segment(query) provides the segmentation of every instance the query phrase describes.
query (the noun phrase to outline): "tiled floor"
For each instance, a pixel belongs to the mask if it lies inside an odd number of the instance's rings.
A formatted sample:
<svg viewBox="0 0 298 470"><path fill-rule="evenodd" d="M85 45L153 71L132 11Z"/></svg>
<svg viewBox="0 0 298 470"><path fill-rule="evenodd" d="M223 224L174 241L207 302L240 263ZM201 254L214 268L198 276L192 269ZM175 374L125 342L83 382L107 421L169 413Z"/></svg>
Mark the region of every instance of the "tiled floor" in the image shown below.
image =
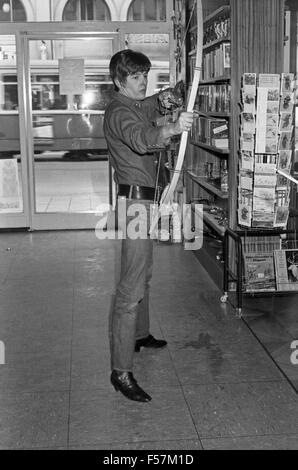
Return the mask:
<svg viewBox="0 0 298 470"><path fill-rule="evenodd" d="M108 331L109 315L119 257L119 247L116 241L98 241L92 231L0 233L0 340L5 344L5 364L0 366L0 449L161 449L165 450L236 449L298 449L298 377L298 366L290 363L290 342L298 337L297 298L246 299L242 319L237 318L232 307L219 301L221 293L192 253L184 250L180 245L156 244L155 249L155 268L151 294L152 334L168 339L168 348L158 351L142 350L135 358L135 375L141 385L152 397L152 402L143 404L130 401L114 391L109 381L110 367Z"/></svg>

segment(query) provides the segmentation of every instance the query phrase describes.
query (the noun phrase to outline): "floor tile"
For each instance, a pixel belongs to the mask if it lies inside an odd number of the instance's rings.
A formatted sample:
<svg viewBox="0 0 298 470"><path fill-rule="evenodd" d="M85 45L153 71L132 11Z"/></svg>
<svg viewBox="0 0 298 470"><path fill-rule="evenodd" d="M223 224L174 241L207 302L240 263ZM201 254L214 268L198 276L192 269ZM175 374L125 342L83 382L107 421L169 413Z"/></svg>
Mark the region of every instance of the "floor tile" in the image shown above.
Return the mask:
<svg viewBox="0 0 298 470"><path fill-rule="evenodd" d="M201 439L209 438L228 437L255 436L263 435L298 434L298 397L286 380L273 382L254 382L235 384L223 384L194 386L184 386L185 397L189 406L198 432Z"/></svg>
<svg viewBox="0 0 298 470"><path fill-rule="evenodd" d="M220 303L221 292L192 253L185 251L181 245L154 243L154 267L150 302L151 334L168 341L168 346L160 350L143 349L134 355L134 374L139 383L153 398L151 402L143 404L129 401L120 393L115 392L110 382L110 354L109 331L110 312L119 272L121 240L98 240L94 230L0 234L0 340L4 341L6 365L0 365L0 448L83 449L120 449L192 450L203 449L285 449L298 448L298 366L290 362L290 343L298 337L297 296L244 297L243 319L237 317L230 303Z"/></svg>
<svg viewBox="0 0 298 470"><path fill-rule="evenodd" d="M93 446L78 446L73 448L71 447L68 449L81 450L89 450L93 449L100 450L161 450L165 451L176 450L195 451L202 450L201 444L199 440L189 440L183 439L178 441L172 440L153 441L130 442L125 442L117 444L109 443L97 444ZM178 455L176 462L180 462ZM188 462L192 461L189 457ZM160 457L160 463L163 457ZM174 459L174 456L171 457Z"/></svg>
<svg viewBox="0 0 298 470"><path fill-rule="evenodd" d="M283 377L270 358L264 352L260 346L252 340L241 343L234 343L226 344L219 342L214 342L206 335L202 334L197 337L196 341L192 340L186 343L179 349L172 350L170 344L171 357L178 376L180 380L183 384L199 384L220 382L227 383L235 383L245 381L281 380Z"/></svg>
<svg viewBox="0 0 298 470"><path fill-rule="evenodd" d="M175 388L162 387L162 389L152 390L148 389L147 392L152 394L152 403L138 403L128 400L119 393L114 392L111 385L105 390L79 391L73 392L71 396L70 419L70 440L68 444L72 447L78 445L94 445L107 442L118 444L129 442L134 443L151 440L153 435L156 441L198 439L197 434L181 392Z"/></svg>
<svg viewBox="0 0 298 470"><path fill-rule="evenodd" d="M273 436L269 435L265 436L255 436L228 438L206 439L202 439L202 445L205 450L298 450L298 434L294 435L283 435Z"/></svg>
<svg viewBox="0 0 298 470"><path fill-rule="evenodd" d="M52 392L50 393L22 393L10 396L4 396L0 395L0 449L6 449L29 448L67 446L67 427L69 395L68 392Z"/></svg>
<svg viewBox="0 0 298 470"><path fill-rule="evenodd" d="M18 392L65 391L69 390L70 382L70 350L66 351L60 350L50 350L46 352L22 353L10 353L9 344L5 343L6 347L5 356L5 364L1 365L0 376L0 390L2 394L6 396L12 392Z"/></svg>
<svg viewBox="0 0 298 470"><path fill-rule="evenodd" d="M110 360L110 351L108 347L104 348L96 346L89 346L87 349L73 349L72 354L71 383L71 390L84 390L100 388L106 390L110 383L110 373L111 369Z"/></svg>

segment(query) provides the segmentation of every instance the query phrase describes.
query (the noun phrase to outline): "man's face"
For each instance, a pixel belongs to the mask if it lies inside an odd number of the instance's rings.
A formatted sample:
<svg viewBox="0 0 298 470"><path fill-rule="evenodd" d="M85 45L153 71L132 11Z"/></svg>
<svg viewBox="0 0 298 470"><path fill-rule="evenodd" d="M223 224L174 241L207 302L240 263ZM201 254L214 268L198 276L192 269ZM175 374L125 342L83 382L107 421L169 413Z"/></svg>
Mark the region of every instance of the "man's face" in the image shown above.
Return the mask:
<svg viewBox="0 0 298 470"><path fill-rule="evenodd" d="M146 94L148 79L148 72L137 72L127 76L126 83L119 86L119 91L124 95L133 99L138 100L142 100L145 98Z"/></svg>

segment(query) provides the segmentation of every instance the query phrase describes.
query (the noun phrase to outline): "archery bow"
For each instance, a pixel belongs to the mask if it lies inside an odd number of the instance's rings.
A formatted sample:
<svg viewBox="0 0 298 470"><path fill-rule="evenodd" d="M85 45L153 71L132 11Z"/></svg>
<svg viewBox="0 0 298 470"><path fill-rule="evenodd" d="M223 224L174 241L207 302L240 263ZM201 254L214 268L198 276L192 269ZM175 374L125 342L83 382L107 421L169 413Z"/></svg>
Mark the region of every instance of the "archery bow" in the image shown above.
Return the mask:
<svg viewBox="0 0 298 470"><path fill-rule="evenodd" d="M177 160L172 179L169 185L164 190L161 196L158 210L153 211L153 216L150 227L149 234L153 234L158 223L163 207L167 205L171 201L180 176L185 156L188 137L188 131L184 131L182 134L179 149ZM187 112L192 112L194 108L198 87L200 81L202 57L203 37L203 21L202 0L194 0L193 11L196 5L197 7L197 42L196 59L192 84L187 106Z"/></svg>

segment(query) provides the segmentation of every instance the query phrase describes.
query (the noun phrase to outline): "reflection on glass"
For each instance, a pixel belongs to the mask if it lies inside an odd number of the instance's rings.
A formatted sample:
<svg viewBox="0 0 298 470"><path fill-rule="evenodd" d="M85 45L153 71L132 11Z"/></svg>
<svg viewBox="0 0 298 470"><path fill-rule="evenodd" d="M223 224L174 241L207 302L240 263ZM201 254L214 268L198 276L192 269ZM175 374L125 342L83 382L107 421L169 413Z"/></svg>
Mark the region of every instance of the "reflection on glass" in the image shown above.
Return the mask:
<svg viewBox="0 0 298 470"><path fill-rule="evenodd" d="M111 95L113 90L113 85L108 75L90 74L85 76L86 83L85 90L82 95L60 95L59 86L59 77L54 69L53 75L47 73L46 75L31 73L32 110L94 110L103 111L111 99ZM10 96L14 94L11 91Z"/></svg>
<svg viewBox="0 0 298 470"><path fill-rule="evenodd" d="M15 51L16 49L14 36L0 36L0 140L0 214L15 213L19 213L23 212L20 149L19 118L18 107L18 88L16 70Z"/></svg>
<svg viewBox="0 0 298 470"><path fill-rule="evenodd" d="M39 59L39 48L42 41L34 40L30 41L30 67L32 102L32 128L34 143L35 209L37 213L94 213L99 203L109 203L109 179L107 150L103 130L104 111L111 98L113 87L109 74L109 60L112 54L112 38L98 38L78 39L72 38L63 40L47 41L48 60ZM59 59L71 59L62 63ZM80 63L80 67L75 67Z"/></svg>
<svg viewBox="0 0 298 470"><path fill-rule="evenodd" d="M108 8L104 0L68 0L63 12L63 20L68 21L90 21L94 20L109 21L111 20L110 13Z"/></svg>
<svg viewBox="0 0 298 470"><path fill-rule="evenodd" d="M43 153L35 154L35 162L34 166L35 176L35 208L37 213L95 213L100 204L107 204L109 201L108 161L106 157L99 158L87 161L84 157L80 158L80 153L67 156L64 151L53 151L45 150Z"/></svg>
<svg viewBox="0 0 298 470"><path fill-rule="evenodd" d="M166 0L134 0L131 5L128 12L128 21L166 21Z"/></svg>
<svg viewBox="0 0 298 470"><path fill-rule="evenodd" d="M26 21L26 13L23 5L21 1L22 0L0 0L0 21L13 22L19 22Z"/></svg>
<svg viewBox="0 0 298 470"><path fill-rule="evenodd" d="M133 50L139 51L147 55L150 60L152 65L148 77L147 97L169 86L169 34L125 34L125 42L127 47Z"/></svg>

